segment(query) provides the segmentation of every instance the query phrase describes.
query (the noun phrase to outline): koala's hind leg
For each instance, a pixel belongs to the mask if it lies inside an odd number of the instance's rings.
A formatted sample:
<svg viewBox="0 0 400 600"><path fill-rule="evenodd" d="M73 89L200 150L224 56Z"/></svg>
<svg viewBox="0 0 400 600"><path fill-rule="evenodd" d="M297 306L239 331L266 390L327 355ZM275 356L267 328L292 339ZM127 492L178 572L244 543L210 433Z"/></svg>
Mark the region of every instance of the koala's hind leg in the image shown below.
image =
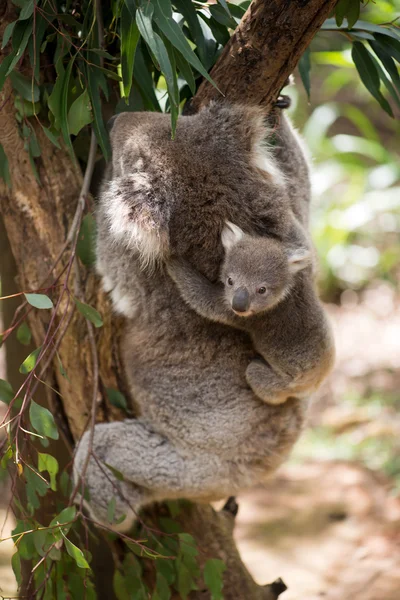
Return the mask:
<svg viewBox="0 0 400 600"><path fill-rule="evenodd" d="M260 359L255 359L251 361L246 370L246 378L247 382L255 394L266 403L276 405L284 403L294 393L290 393L290 387L293 382L293 378L287 375L282 375L275 372L270 366Z"/></svg>
<svg viewBox="0 0 400 600"><path fill-rule="evenodd" d="M93 452L86 474L85 481L90 497L90 508L100 521L105 522L110 501L115 497L116 501L115 519L126 513L131 520L140 507L155 500L184 497L191 499L218 499L235 491L232 487L232 462L228 462L213 454L199 453L196 448L176 448L168 439L154 431L150 424L140 418L119 422L96 424L94 435ZM89 440L89 431L83 437L77 448L74 464L74 477L77 482L87 455Z"/></svg>

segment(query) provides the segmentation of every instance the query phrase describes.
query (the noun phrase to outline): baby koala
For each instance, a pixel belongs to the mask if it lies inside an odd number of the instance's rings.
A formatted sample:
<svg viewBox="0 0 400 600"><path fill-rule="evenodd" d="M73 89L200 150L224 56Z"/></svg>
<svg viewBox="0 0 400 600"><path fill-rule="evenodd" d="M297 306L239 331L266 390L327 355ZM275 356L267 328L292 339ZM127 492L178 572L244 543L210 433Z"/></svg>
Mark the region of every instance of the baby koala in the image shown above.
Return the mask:
<svg viewBox="0 0 400 600"><path fill-rule="evenodd" d="M222 283L213 283L181 259L172 259L167 266L169 274L175 282L184 300L198 313L206 318L238 328L250 334L255 348L260 357L252 360L246 370L247 382L257 396L265 402L271 404L281 404L291 397L303 398L315 391L332 368L335 356L333 338L330 326L314 287L313 256L303 235L292 236L297 240L289 245L270 237L257 237L245 234L237 225L227 222L222 232L221 238L225 253L220 275Z"/></svg>

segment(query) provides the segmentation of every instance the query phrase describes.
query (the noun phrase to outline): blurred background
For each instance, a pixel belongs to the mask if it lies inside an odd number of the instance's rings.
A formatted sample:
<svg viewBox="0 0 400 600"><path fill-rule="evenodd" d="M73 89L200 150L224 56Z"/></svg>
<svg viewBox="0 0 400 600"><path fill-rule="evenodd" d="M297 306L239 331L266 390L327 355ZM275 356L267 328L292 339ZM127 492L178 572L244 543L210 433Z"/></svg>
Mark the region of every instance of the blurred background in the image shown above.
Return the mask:
<svg viewBox="0 0 400 600"><path fill-rule="evenodd" d="M290 589L281 596L284 600L329 599L398 600L400 596L400 355L400 177L398 121L389 117L361 83L351 57L350 43L344 34L320 31L311 48L311 95L309 101L297 72L294 84L286 91L292 98L291 116L307 142L313 157L312 233L320 261L319 287L334 326L337 348L336 369L311 404L307 426L290 459L278 472L267 489L256 490L239 498L236 538L244 560L259 584L281 576ZM362 19L378 23L391 22L400 12L400 1L379 1L363 7ZM16 588L9 564L13 544L4 541L0 546L0 586L11 595ZM0 481L0 500L6 497L5 483ZM5 501L0 513L0 523L4 521L6 506ZM392 108L398 120L400 108L392 103ZM5 537L11 526L9 519L1 537Z"/></svg>

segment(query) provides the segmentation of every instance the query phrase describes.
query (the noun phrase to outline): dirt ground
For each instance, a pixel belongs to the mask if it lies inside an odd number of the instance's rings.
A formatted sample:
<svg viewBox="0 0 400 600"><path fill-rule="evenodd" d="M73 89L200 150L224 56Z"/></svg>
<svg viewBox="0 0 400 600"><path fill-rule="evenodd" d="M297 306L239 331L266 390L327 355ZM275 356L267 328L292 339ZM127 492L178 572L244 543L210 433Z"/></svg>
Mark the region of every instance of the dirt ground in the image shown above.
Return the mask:
<svg viewBox="0 0 400 600"><path fill-rule="evenodd" d="M349 297L343 307L329 307L335 331L338 358L336 369L313 403L309 414L309 427L298 444L291 460L279 470L268 488L255 490L240 497L235 536L244 561L255 578L261 585L282 576L289 589L281 596L282 600L400 600L400 498L396 493L396 486L400 487L400 319L400 302L389 287L381 285L364 294L361 302L355 303L355 297ZM10 594L15 584L8 564L13 547L9 541L0 544L0 589ZM11 525L9 520L2 535L7 536ZM0 503L6 494L0 489ZM4 509L0 514L0 523L5 513Z"/></svg>

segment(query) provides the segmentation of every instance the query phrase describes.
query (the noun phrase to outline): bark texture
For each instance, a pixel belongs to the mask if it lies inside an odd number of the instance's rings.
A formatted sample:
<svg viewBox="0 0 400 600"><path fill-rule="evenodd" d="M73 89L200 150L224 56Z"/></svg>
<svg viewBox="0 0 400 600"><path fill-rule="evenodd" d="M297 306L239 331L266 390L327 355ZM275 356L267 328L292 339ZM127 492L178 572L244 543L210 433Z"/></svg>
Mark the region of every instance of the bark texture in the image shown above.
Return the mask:
<svg viewBox="0 0 400 600"><path fill-rule="evenodd" d="M321 26L337 3L337 0L253 0L243 18L210 74L219 89L230 101L245 104L262 105L267 108L275 102L288 77L294 70L300 58ZM194 110L220 97L220 93L208 81L204 80L191 104Z"/></svg>
<svg viewBox="0 0 400 600"><path fill-rule="evenodd" d="M41 157L35 160L40 182L34 176L15 116L13 92L7 81L0 95L0 140L8 159L12 185L11 190L0 181L0 208L16 264L19 290L30 291L47 286L66 263L68 251L55 270L49 272L63 245L73 219L82 183L82 173L65 150L55 148L44 134L38 123L32 122L42 150ZM237 30L212 71L212 77L229 100L245 103L269 105L273 103L304 50L335 4L337 0L254 0ZM56 359L48 376L55 383L63 398L61 406L59 397L50 395L53 412L58 413L67 439L76 441L87 425L91 406L93 368L87 330L83 317L76 312L66 332L59 353L69 379L62 376ZM278 597L279 587L261 587L255 584L241 561L232 538L233 516L227 511L216 512L209 506L195 505L180 518L184 530L196 537L202 562L211 557L220 557L226 564L224 595L225 600L271 600ZM98 420L110 420L123 416L105 400L105 387L125 389L123 374L120 367L118 346L120 323L112 316L108 300L102 292L95 276L82 270L81 286L85 291L85 301L98 309L104 320L104 327L97 331L97 344L100 376L98 404ZM32 309L28 316L36 346L42 344L50 313ZM211 85L204 81L192 103L194 110L220 95ZM7 24L15 19L14 7L9 0L0 7L0 39ZM57 326L63 312L72 310L73 301L67 302L68 293L60 305ZM210 596L206 590L191 593L190 599L207 600ZM146 516L150 521L159 511L156 506ZM70 288L74 289L72 272ZM56 287L55 297L60 293Z"/></svg>

